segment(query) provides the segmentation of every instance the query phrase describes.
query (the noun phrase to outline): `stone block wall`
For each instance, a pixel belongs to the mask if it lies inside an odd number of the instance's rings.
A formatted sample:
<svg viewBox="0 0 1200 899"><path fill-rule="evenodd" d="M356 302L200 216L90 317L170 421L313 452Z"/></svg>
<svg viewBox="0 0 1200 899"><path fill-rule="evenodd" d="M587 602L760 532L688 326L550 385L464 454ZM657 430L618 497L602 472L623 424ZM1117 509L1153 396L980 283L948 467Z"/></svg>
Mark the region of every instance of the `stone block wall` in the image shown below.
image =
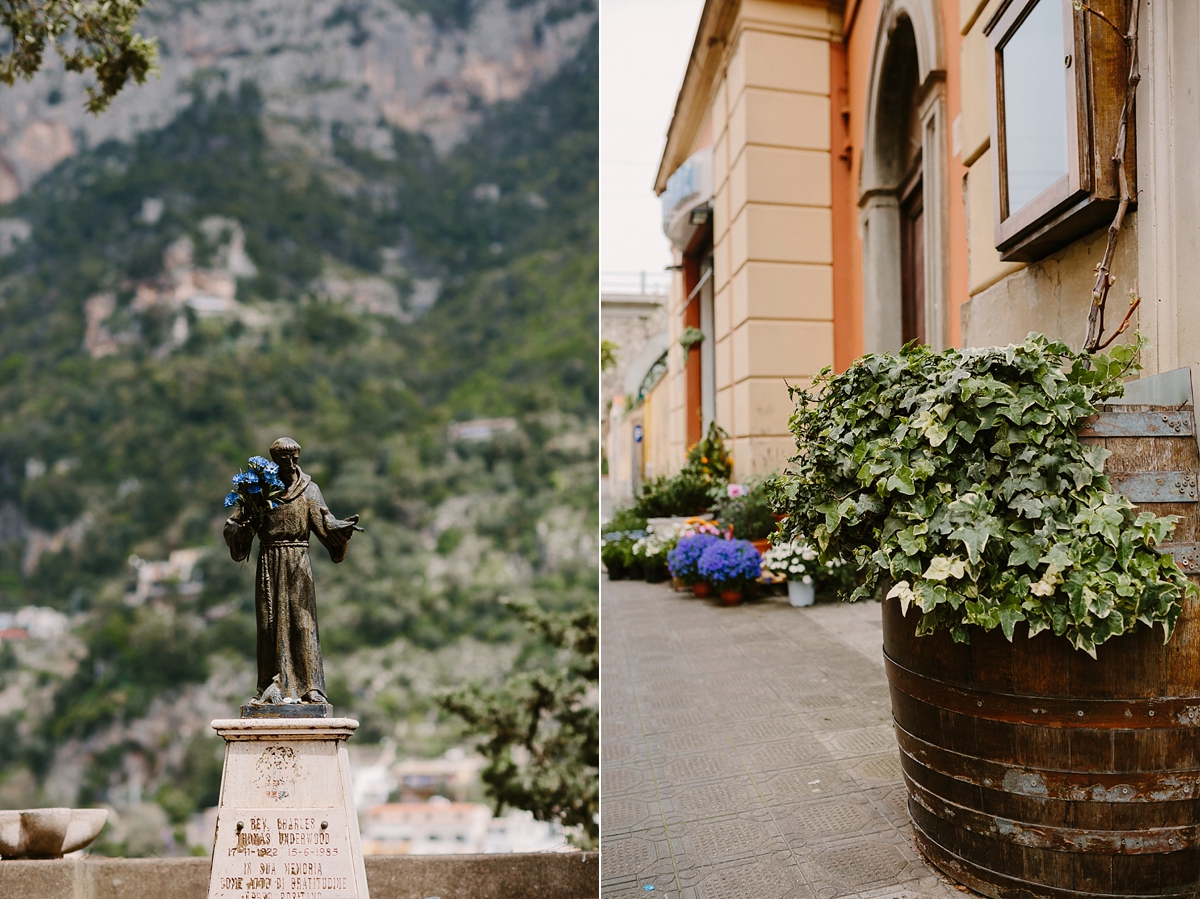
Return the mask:
<svg viewBox="0 0 1200 899"><path fill-rule="evenodd" d="M371 899L533 899L593 899L599 895L599 856L595 853L525 853L508 855L444 856L370 856L365 859ZM87 858L40 861L0 860L0 898L19 899L207 899L210 859L129 859Z"/></svg>

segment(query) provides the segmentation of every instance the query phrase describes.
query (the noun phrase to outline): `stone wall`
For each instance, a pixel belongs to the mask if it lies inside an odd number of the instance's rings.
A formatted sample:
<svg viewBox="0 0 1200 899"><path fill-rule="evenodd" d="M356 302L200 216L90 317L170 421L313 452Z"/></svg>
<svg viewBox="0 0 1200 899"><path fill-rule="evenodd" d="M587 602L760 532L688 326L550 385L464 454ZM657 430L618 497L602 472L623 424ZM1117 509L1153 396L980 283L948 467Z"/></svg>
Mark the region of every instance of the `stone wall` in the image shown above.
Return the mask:
<svg viewBox="0 0 1200 899"><path fill-rule="evenodd" d="M365 859L371 899L588 899L598 896L598 855L594 853L530 853L526 854L458 856L370 856ZM210 859L128 859L88 858L39 861L0 860L0 897L39 899L204 899L207 895Z"/></svg>

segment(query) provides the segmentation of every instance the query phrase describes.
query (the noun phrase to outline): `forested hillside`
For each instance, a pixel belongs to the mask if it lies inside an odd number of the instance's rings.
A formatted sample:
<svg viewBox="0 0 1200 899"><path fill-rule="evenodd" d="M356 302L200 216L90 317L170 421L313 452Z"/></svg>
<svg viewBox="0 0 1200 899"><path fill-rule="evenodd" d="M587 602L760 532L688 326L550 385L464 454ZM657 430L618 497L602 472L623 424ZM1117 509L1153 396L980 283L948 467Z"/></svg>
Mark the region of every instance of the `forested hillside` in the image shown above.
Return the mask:
<svg viewBox="0 0 1200 899"><path fill-rule="evenodd" d="M597 47L595 30L573 61L520 99L491 106L467 141L440 155L427 137L393 127L390 147L368 151L334 128L332 156L283 152L270 139L256 85L197 85L190 105L165 127L81 153L59 165L0 214L0 466L0 611L43 605L71 615L63 640L5 642L0 652L0 805L110 803L118 812L107 849L132 853L170 851L134 824L156 819L151 799L175 825L215 800L220 757L207 720L230 714L250 695L254 668L253 565L232 563L221 541L222 500L230 475L279 435L293 436L335 514L363 516L347 561L335 568L318 548L313 555L331 701L364 723L356 740L397 739L402 752L437 752L454 738L453 724L437 721L430 695L468 675L488 677L540 658L504 605L505 598L532 596L549 609L595 602L596 447ZM138 587L139 565L202 547L193 575ZM455 440L452 423L497 416L513 419ZM449 1L437 14L459 15Z"/></svg>

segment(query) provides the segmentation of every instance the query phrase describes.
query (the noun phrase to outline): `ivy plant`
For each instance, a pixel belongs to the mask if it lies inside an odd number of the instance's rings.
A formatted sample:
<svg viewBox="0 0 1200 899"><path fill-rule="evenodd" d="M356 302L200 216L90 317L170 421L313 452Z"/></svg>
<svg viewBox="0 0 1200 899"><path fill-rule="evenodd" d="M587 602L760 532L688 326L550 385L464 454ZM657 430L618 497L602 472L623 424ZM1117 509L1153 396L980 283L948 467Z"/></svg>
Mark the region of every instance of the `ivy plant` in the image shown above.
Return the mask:
<svg viewBox="0 0 1200 899"><path fill-rule="evenodd" d="M1130 500L1113 490L1103 470L1107 449L1079 441L1077 430L1102 402L1123 393L1122 379L1138 369L1138 344L1115 346L1108 355L1085 356L1058 342L1033 334L1017 346L937 352L911 344L895 355L867 355L836 376L827 369L814 381L814 393L792 389L797 406L789 422L799 451L771 490L775 511L789 514L781 528L791 540L812 536L824 560L841 556L856 563L860 577L849 601L882 594L919 611L918 634L947 628L957 642L968 642L971 627L1000 628L1011 642L1017 623L1026 622L1030 636L1048 629L1094 657L1096 646L1137 626L1161 624L1169 640L1185 595L1197 592L1169 555L1154 548L1170 535L1176 519L1136 511Z"/></svg>

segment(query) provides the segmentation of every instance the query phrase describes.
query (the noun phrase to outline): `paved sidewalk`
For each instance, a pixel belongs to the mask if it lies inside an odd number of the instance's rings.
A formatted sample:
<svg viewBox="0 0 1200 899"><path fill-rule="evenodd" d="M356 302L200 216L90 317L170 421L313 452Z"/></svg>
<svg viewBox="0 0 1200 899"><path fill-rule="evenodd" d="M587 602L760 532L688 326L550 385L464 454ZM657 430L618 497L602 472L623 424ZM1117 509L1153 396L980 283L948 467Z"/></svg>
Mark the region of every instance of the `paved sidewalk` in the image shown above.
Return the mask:
<svg viewBox="0 0 1200 899"><path fill-rule="evenodd" d="M731 609L645 582L604 582L602 593L602 668L601 895L607 899L659 896L674 899L941 899L965 896L927 866L913 847L883 665L879 605L871 603L793 609L779 596Z"/></svg>

